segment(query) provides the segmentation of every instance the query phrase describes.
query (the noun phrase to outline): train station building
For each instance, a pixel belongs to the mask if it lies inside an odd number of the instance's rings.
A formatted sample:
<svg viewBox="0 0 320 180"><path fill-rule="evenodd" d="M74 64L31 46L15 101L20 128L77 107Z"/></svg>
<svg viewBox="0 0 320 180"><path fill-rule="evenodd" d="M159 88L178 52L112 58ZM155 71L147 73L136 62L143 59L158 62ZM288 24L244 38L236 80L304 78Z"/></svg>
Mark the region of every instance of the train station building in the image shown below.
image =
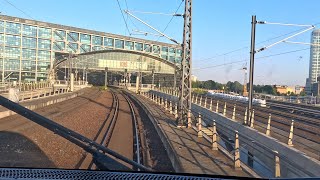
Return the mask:
<svg viewBox="0 0 320 180"><path fill-rule="evenodd" d="M173 74L175 71L175 66L181 63L181 46L160 42L96 31L45 22L38 21L3 15L0 15L0 61L1 81L4 82L12 81L23 82L30 82L43 81L47 80L50 71L57 62L57 56L61 54L84 55L82 56L76 56L77 62L71 67L81 69L85 68L93 70L104 70L107 66L109 70L120 71L137 71L137 70L162 74ZM69 63L66 62L61 64L62 68Z"/></svg>

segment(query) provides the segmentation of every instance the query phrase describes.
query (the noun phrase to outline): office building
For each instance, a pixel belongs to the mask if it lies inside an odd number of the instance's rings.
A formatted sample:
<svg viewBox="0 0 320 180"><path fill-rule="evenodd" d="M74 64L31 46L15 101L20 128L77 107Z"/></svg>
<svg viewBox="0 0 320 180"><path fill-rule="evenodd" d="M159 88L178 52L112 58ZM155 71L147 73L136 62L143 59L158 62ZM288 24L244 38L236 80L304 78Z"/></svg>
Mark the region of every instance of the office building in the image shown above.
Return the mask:
<svg viewBox="0 0 320 180"><path fill-rule="evenodd" d="M310 51L310 55L309 72L309 76L306 81L306 93L309 95L311 95L312 91L312 84L317 82L317 78L320 74L320 46L318 46L312 45ZM320 29L319 29L312 31L311 40L311 44L320 44Z"/></svg>

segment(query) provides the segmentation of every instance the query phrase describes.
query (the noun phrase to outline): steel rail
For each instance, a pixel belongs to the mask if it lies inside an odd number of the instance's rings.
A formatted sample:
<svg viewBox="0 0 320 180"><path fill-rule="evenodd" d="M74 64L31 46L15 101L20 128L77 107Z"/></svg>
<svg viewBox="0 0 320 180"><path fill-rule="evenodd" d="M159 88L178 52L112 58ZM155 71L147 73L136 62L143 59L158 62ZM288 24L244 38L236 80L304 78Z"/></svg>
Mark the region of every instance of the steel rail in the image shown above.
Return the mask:
<svg viewBox="0 0 320 180"><path fill-rule="evenodd" d="M36 123L37 124L42 126L68 140L73 139L74 141L78 141L82 143L87 143L87 146L92 146L99 150L125 162L135 167L145 171L152 171L152 169L148 168L129 159L121 155L116 152L109 149L84 136L53 121L39 114L20 105L11 101L8 99L2 96L0 96L0 105L10 110L15 112L20 115ZM84 149L84 146L79 146L81 145L74 143L80 147Z"/></svg>
<svg viewBox="0 0 320 180"><path fill-rule="evenodd" d="M111 90L109 91L111 92L113 96L113 100L115 101L115 110L112 117L111 121L107 129L101 142L101 145L103 145L107 147L109 143L114 129L119 112L119 99L115 93Z"/></svg>
<svg viewBox="0 0 320 180"><path fill-rule="evenodd" d="M135 111L133 107L132 103L127 96L123 94L123 96L126 100L127 101L130 108L131 113L134 126L134 130L135 144L137 159L137 163L141 164L140 149L139 133L138 132L137 121Z"/></svg>

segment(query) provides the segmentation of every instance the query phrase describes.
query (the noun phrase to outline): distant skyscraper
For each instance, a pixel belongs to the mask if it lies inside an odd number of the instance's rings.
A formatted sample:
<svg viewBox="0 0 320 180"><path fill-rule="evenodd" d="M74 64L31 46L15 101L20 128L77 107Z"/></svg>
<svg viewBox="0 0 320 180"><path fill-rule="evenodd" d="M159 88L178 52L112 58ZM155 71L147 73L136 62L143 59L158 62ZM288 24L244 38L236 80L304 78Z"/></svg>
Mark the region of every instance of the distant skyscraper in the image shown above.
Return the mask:
<svg viewBox="0 0 320 180"><path fill-rule="evenodd" d="M310 56L309 73L309 78L307 78L306 87L306 92L309 96L311 94L312 86L312 84L317 82L317 78L320 74L320 46L311 46L310 52ZM312 31L311 40L311 44L320 44L320 29L319 29Z"/></svg>

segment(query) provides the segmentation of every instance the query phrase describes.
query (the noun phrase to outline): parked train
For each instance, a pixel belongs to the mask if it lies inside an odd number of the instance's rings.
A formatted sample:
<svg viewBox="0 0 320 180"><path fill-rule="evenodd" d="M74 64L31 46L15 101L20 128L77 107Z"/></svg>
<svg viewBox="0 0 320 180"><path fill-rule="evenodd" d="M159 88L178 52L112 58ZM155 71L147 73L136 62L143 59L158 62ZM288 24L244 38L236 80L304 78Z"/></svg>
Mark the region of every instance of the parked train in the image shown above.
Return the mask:
<svg viewBox="0 0 320 180"><path fill-rule="evenodd" d="M248 97L241 96L228 94L221 93L209 92L210 95L218 98L227 99L241 102L246 103L248 102ZM262 107L266 107L266 100L264 99L259 99L253 98L253 103L254 105L258 105Z"/></svg>

